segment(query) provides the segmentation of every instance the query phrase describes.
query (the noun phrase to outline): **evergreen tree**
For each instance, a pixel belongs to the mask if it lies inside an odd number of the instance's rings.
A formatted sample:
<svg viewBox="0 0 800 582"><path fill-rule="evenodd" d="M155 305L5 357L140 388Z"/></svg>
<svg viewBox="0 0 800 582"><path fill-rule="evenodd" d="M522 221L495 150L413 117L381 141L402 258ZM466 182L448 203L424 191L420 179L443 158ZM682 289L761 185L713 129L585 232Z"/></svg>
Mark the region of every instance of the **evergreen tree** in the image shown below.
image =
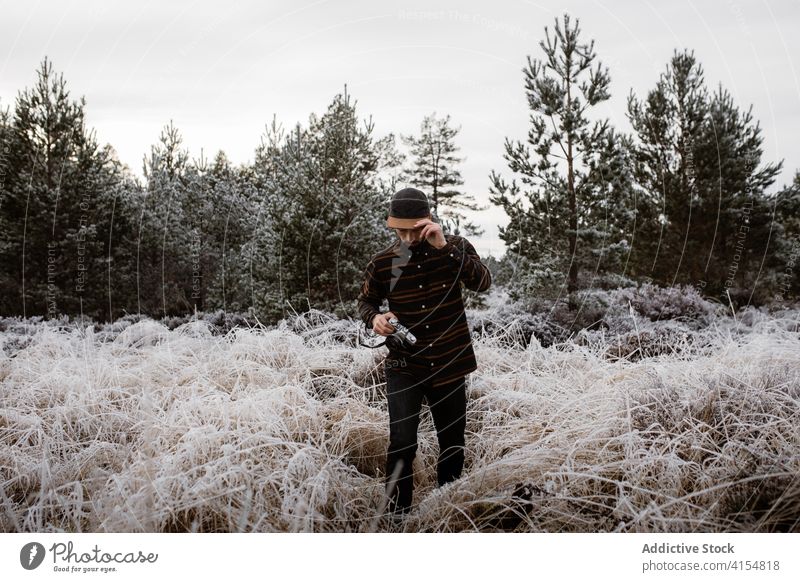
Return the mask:
<svg viewBox="0 0 800 582"><path fill-rule="evenodd" d="M676 52L667 68L643 103L630 94L627 113L638 138L634 165L637 181L642 188L642 215L638 227L633 265L636 274L663 284L687 283L695 285L727 302L727 292L748 303L755 283L753 266L765 256L769 239L768 205L764 193L779 171L782 163L759 166L762 153L760 129L753 121L751 109L743 113L735 106L729 93L721 87L711 96L705 88L702 68L691 52Z"/></svg>
<svg viewBox="0 0 800 582"><path fill-rule="evenodd" d="M137 283L136 258L139 217L138 210L142 196L142 186L125 165L119 182L111 192L113 198L111 202L111 228L108 238L108 249L107 289L103 296L108 303L107 316L103 318L111 320L137 311Z"/></svg>
<svg viewBox="0 0 800 582"><path fill-rule="evenodd" d="M352 312L351 300L358 294L364 267L370 256L391 242L391 234L385 223L386 200L378 174L382 164L376 142L372 136L374 126L371 119L361 124L345 87L344 94L337 94L322 117L312 114L307 129L298 124L281 142L282 132L273 126L256 157L257 167L253 174L258 193L258 209L253 234L247 243L252 273L253 305L259 317L274 319L294 310L300 312L312 307L332 311L342 315Z"/></svg>
<svg viewBox="0 0 800 582"><path fill-rule="evenodd" d="M404 167L407 159L406 155L398 149L395 135L392 132L383 138L379 139L375 142L375 150L379 160L378 182L380 191L388 201L394 193L402 188L401 184L406 183L410 177L408 172Z"/></svg>
<svg viewBox="0 0 800 582"><path fill-rule="evenodd" d="M157 142L143 161L143 172L146 183L144 195L140 205L140 219L136 269L138 285L139 311L154 316L175 315L193 311L195 306L191 299L193 275L201 245L200 218L205 212L204 208L191 214L191 188L196 185L195 176L192 172L188 151L182 145L182 136L171 120L162 130Z"/></svg>
<svg viewBox="0 0 800 582"><path fill-rule="evenodd" d="M4 108L0 99L0 221L3 220L2 208L6 200L8 180L10 172L9 162L12 142L10 118L8 106ZM0 256L2 256L7 245L11 244L8 238L8 232L4 229L0 229Z"/></svg>
<svg viewBox="0 0 800 582"><path fill-rule="evenodd" d="M571 307L576 307L575 294L581 284L580 274L585 271L589 276L582 286L616 279L629 251L629 236L635 213L628 141L611 128L607 120L589 121L589 109L608 99L609 73L596 59L593 42L580 43L579 20L572 25L568 15L564 15L562 24L556 19L553 34L545 27L545 40L539 43L546 57L542 60L528 59L527 67L523 69L531 123L526 144L506 138L504 155L511 171L520 176L522 184L513 179L510 184L494 171L490 174L492 202L503 207L510 219L507 227L500 227L500 235L511 253L518 255L527 272L520 280L525 292L562 294L565 285Z"/></svg>
<svg viewBox="0 0 800 582"><path fill-rule="evenodd" d="M35 87L19 92L12 117L3 116L3 195L0 213L0 311L8 314L57 316L64 313L106 320L110 314L109 260L113 259L112 218L124 171L111 146L100 147L91 131L85 125L85 99L72 100L62 75L54 72L52 63L45 57L37 73Z"/></svg>
<svg viewBox="0 0 800 582"><path fill-rule="evenodd" d="M464 183L457 165L464 160L456 155L459 150L454 141L461 128L450 127L450 114L443 119L437 119L435 112L422 120L419 136L408 135L403 137L404 143L409 146L413 159L413 167L410 171L412 184L428 192L432 202L432 215L437 216L441 215L443 226L459 235L459 229L466 216L458 210L465 209L475 211L487 209L476 204L473 195L464 193L457 188ZM470 221L466 221L463 225L466 235L481 235L484 231Z"/></svg>
<svg viewBox="0 0 800 582"><path fill-rule="evenodd" d="M783 187L777 195L775 202L775 227L776 243L771 254L777 261L777 266L768 276L773 276L775 281L769 281L768 287L772 292L772 298L780 303L800 302L800 170L794 174L793 183Z"/></svg>
<svg viewBox="0 0 800 582"><path fill-rule="evenodd" d="M207 199L213 203L204 232L208 243L202 259L203 275L203 305L207 308L229 311L245 311L250 304L245 288L242 284L241 268L244 264L241 250L246 241L248 220L252 211L252 207L247 197L247 184L244 169L232 167L225 153L220 150L211 165L203 175L203 190Z"/></svg>

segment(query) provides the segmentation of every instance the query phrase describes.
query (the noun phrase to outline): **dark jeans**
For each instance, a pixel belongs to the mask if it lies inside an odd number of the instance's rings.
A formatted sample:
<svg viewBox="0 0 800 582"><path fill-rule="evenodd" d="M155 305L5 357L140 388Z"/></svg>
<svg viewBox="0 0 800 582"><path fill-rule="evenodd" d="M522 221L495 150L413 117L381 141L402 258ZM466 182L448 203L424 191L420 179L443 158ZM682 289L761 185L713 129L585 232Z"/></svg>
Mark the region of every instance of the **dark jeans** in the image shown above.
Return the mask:
<svg viewBox="0 0 800 582"><path fill-rule="evenodd" d="M464 462L466 415L466 393L465 376L437 387L431 386L430 379L417 377L399 368L386 368L388 406L390 419L390 440L387 453L386 474L387 494L398 461L402 461L399 477L390 494L388 508L389 512L408 511L412 506L413 486L412 464L417 450L417 435L423 396L429 405L437 435L439 450L437 466L437 480L439 486L460 477Z"/></svg>

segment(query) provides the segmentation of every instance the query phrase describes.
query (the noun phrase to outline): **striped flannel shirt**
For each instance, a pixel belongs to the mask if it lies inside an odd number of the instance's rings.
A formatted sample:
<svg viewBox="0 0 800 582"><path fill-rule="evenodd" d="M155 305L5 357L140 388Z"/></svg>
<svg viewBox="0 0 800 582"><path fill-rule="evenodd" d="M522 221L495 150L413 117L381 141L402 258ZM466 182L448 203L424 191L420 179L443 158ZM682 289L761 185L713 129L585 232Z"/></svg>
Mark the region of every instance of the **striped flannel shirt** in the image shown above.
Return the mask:
<svg viewBox="0 0 800 582"><path fill-rule="evenodd" d="M372 329L372 319L377 313L384 297L388 300L389 309L418 339L412 347L395 341L387 341L386 346L390 349L383 366L396 366L413 373L421 379L431 379L433 387L458 379L478 368L465 313L461 287L482 293L491 286L491 274L467 239L458 235L445 234L446 244L439 250L425 239L413 247L402 245L399 239L372 257L365 270L364 279L357 301L359 314L367 329Z"/></svg>

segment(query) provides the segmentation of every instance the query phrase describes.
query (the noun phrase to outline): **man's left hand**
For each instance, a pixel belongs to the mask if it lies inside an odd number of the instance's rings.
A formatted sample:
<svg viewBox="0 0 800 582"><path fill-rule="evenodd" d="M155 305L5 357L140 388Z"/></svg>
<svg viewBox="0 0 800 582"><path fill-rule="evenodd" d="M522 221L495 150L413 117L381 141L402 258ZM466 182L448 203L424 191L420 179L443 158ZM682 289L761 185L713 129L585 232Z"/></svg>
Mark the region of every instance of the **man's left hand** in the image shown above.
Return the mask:
<svg viewBox="0 0 800 582"><path fill-rule="evenodd" d="M422 236L427 239L430 244L439 250L447 244L447 242L445 238L440 224L435 223L431 219L425 218L426 219L421 219L415 223L415 228L418 228L423 225Z"/></svg>

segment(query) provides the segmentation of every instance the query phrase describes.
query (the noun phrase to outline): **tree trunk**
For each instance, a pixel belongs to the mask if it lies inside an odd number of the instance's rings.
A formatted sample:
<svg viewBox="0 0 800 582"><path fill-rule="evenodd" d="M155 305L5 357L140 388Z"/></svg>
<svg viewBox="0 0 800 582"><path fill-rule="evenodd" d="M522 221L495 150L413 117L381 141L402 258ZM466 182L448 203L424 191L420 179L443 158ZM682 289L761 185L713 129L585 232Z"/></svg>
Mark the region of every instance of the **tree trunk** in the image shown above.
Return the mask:
<svg viewBox="0 0 800 582"><path fill-rule="evenodd" d="M568 276L568 301L570 310L577 309L576 293L578 284L578 267L576 254L577 244L577 205L574 178L574 162L572 136L569 132L567 138L567 172L569 204L569 216L570 232L568 238L569 242L570 264ZM570 93L571 83L567 80L567 102L571 104L571 98Z"/></svg>

